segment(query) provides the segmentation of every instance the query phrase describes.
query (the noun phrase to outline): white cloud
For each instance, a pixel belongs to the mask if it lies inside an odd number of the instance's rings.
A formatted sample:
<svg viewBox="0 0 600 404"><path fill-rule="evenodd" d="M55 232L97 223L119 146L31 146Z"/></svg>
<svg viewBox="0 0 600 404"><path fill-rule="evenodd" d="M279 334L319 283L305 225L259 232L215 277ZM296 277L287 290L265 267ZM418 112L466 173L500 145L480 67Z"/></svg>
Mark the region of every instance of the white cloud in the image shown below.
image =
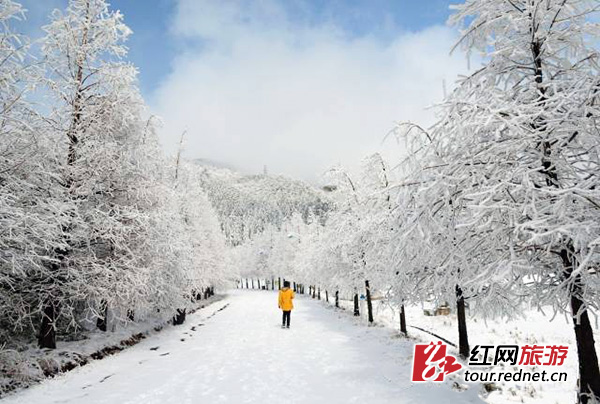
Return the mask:
<svg viewBox="0 0 600 404"><path fill-rule="evenodd" d="M163 82L153 98L153 107L166 122L160 138L168 151L173 151L181 132L187 128L186 156L203 157L230 163L247 172L260 172L265 163L271 171L312 180L332 164L356 165L367 153L394 147L392 143L382 144L383 138L396 122L407 120L428 124L432 122L432 112L425 109L442 98L444 81L452 83L457 74L466 70L466 61L463 55L448 56L456 37L453 30L443 26L434 26L420 32L399 34L393 41L383 41L374 36L352 37L331 23L310 25L293 21L277 1L245 2L222 2L191 0L180 0L172 31L184 41L193 43L174 61L172 74Z"/></svg>

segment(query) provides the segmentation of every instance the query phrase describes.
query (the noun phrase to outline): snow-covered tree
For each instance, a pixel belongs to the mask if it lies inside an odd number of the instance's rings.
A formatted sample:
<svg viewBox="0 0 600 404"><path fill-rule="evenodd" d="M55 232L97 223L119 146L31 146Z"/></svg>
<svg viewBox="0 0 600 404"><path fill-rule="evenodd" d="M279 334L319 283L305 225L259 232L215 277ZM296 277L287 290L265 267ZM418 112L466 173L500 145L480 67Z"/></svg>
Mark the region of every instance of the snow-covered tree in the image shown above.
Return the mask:
<svg viewBox="0 0 600 404"><path fill-rule="evenodd" d="M48 294L39 345L53 347L55 323L59 314L74 322L76 303L62 304L73 300L84 301L89 308L97 312L99 328L106 330L106 320L109 307L129 305L136 301L140 284L139 279L145 272L138 250L145 242L143 238L148 233L149 219L143 208L151 199L151 177L143 169L145 156L141 153L146 133L146 123L143 119L143 102L136 87L136 69L120 59L126 55L124 41L130 33L120 13L110 11L105 0L72 0L64 13L54 10L50 24L44 27L46 35L42 42L46 73L45 82L50 102L50 111L46 120L56 143L54 151L57 157L56 173L66 194L65 200L58 202L74 205L76 209L63 227L63 238L67 248L48 252L56 262L54 273L46 282Z"/></svg>
<svg viewBox="0 0 600 404"><path fill-rule="evenodd" d="M386 255L382 253L381 243L389 239L391 226L388 222L393 219L390 215L393 205L391 198L390 182L391 174L389 168L378 153L365 159L360 175L354 177L341 168L333 168L328 174L329 188L334 190L332 194L336 209L328 215L326 225L317 238L309 243L308 259L303 265L308 268L309 282L321 285L329 290L338 291L354 297L356 309L358 310L358 295L363 289L366 295L369 321L374 321L370 296L373 289L381 290L388 286L392 271L391 262Z"/></svg>
<svg viewBox="0 0 600 404"><path fill-rule="evenodd" d="M436 285L445 282L459 287L483 307L492 302L512 302L517 295L529 295L535 305L551 304L558 310L569 310L573 316L580 366L580 402L587 402L590 396L600 396L600 375L588 310L598 307L597 246L599 237L598 148L596 121L598 114L598 54L593 43L598 37L598 7L595 1L575 0L527 0L500 2L481 0L469 0L457 7L452 21L465 26L460 44L470 51L480 52L484 58L484 67L460 81L443 106L440 120L426 137L430 144L416 182L419 190L414 192L417 220L413 220L415 232L432 247L427 268L421 268L421 274L430 273Z"/></svg>
<svg viewBox="0 0 600 404"><path fill-rule="evenodd" d="M124 42L130 33L120 13L111 11L105 0L71 0L65 12L54 11L41 42L41 56L35 64L29 64L27 39L11 32L11 20L23 17L23 10L15 1L0 1L0 88L0 219L3 225L0 234L0 322L2 332L24 331L29 334L37 327L40 347L55 348L57 327L67 331L78 328L94 319L101 330L108 331L109 319L129 321L158 313L166 318L189 303L193 294L206 287L225 286L232 277L221 223L202 185L202 168L182 161L174 165L160 152L153 119L146 119L146 108L137 88L135 67L124 61L127 51ZM43 89L32 97L39 104L34 109L27 101L27 95L35 86Z"/></svg>
<svg viewBox="0 0 600 404"><path fill-rule="evenodd" d="M0 34L0 141L0 217L2 221L2 231L0 235L0 320L3 330L18 331L30 328L33 321L40 318L45 304L52 292L47 286L52 278L59 283L65 281L57 266L58 261L48 251L62 251L68 246L62 235L74 212L74 204L64 203L66 192L59 184L55 169L55 155L52 147L54 142L43 129L40 118L27 101L27 97L39 73L29 61L27 52L28 48L27 38L14 34L11 28L11 21L23 17L23 11L17 3L3 0L0 4L0 23L2 27Z"/></svg>
<svg viewBox="0 0 600 404"><path fill-rule="evenodd" d="M189 293L208 287L228 285L233 279L233 274L229 272L228 263L228 256L223 233L215 211L202 187L200 178L202 169L193 163L180 161L177 170L177 177L174 182L175 186L174 190L179 200L179 211L183 225L183 231L179 237L189 240L190 244L189 258L189 267L186 272L189 279L188 283Z"/></svg>

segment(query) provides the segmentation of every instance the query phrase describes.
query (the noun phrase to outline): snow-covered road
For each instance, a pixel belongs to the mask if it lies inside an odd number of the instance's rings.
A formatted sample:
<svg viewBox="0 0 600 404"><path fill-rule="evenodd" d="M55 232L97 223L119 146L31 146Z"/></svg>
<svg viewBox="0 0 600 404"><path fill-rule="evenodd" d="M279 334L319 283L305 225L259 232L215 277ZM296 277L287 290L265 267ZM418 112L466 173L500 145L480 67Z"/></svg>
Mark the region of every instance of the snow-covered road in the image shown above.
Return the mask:
<svg viewBox="0 0 600 404"><path fill-rule="evenodd" d="M129 403L133 404L184 403L276 403L329 404L367 403L371 404L402 403L482 403L477 394L478 385L460 393L450 388L450 384L415 384L410 382L410 372L412 343L393 337L389 330L355 324L346 314L324 307L322 303L302 296L297 297L290 330L280 329L280 312L277 308L277 296L274 292L254 291L233 291L228 297L189 316L184 325L170 328L127 350L50 380L2 400L2 404L69 403Z"/></svg>

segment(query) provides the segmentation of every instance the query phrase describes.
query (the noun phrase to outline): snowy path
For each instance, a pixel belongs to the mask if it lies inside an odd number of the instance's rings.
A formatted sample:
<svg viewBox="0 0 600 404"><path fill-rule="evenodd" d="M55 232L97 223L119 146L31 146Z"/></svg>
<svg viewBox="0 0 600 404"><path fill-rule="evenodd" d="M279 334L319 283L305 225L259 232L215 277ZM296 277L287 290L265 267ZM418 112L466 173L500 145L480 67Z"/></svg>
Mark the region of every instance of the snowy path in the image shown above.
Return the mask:
<svg viewBox="0 0 600 404"><path fill-rule="evenodd" d="M123 352L50 380L2 400L2 404L69 403L127 403L132 404L185 403L280 403L292 404L343 403L395 404L402 403L483 403L477 396L477 385L461 393L452 390L448 384L414 384L410 382L411 343L391 338L389 330L356 325L345 315L323 307L322 303L303 297L297 298L290 331L279 328L280 315L274 292L234 291L229 297L191 315L183 326L171 328Z"/></svg>

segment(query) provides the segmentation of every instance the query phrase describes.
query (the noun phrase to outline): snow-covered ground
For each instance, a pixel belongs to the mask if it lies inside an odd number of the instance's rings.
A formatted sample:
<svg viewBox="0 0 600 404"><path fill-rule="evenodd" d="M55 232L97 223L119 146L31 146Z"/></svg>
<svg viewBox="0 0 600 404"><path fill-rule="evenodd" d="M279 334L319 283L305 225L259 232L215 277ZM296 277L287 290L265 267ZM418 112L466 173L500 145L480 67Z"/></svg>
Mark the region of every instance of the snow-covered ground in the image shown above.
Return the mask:
<svg viewBox="0 0 600 404"><path fill-rule="evenodd" d="M230 296L189 316L184 326L170 328L121 353L90 364L5 398L2 404L69 403L144 403L300 403L305 404L328 403L484 403L479 397L480 385L473 385L462 393L453 389L450 382L439 384L415 384L410 381L413 341L395 337L395 333L386 327L365 327L344 313L304 296L298 296L292 318L292 329L281 329L276 293L268 291L233 291Z"/></svg>
<svg viewBox="0 0 600 404"><path fill-rule="evenodd" d="M558 315L553 318L551 308L545 314L535 310L523 310L522 317L509 320L500 318L484 320L480 318L468 316L467 323L470 345L500 345L504 344L529 345L568 345L570 350L563 366L551 368L547 367L532 367L526 370L533 371L544 370L566 372L568 377L566 382L495 382L497 389L488 394L483 393L485 402L492 404L523 403L528 404L559 404L576 402L578 371L577 351L572 323L565 315ZM438 339L412 327L416 326L434 333L454 343L458 342L457 320L453 308L451 314L446 316L425 316L421 307L410 306L405 309L409 336L423 342L435 341ZM399 329L399 313L383 301L373 301L375 324L392 329ZM593 322L596 351L600 353L600 333L597 322ZM361 316L360 321L363 325L367 325L365 301L361 305ZM503 367L476 369L488 371L515 371L509 366ZM352 301L342 300L339 304L350 312L353 306ZM449 376L464 385L463 372ZM481 383L468 383L470 389L477 388L484 392ZM451 353L457 356L457 350L452 348Z"/></svg>
<svg viewBox="0 0 600 404"><path fill-rule="evenodd" d="M16 341L11 348L0 349L0 399L9 391L21 389L44 380L48 376L76 367L81 363L86 363L122 350L136 344L140 339L151 338L156 334L172 327L171 322L158 314L148 315L134 322L121 323L113 320L109 320L109 332L102 332L97 329L94 322L89 323L90 329L84 329L75 337L71 335L69 339L59 338L56 349L38 349L36 341ZM187 309L191 312L214 303L222 299L223 295L216 295L205 299L191 303Z"/></svg>

